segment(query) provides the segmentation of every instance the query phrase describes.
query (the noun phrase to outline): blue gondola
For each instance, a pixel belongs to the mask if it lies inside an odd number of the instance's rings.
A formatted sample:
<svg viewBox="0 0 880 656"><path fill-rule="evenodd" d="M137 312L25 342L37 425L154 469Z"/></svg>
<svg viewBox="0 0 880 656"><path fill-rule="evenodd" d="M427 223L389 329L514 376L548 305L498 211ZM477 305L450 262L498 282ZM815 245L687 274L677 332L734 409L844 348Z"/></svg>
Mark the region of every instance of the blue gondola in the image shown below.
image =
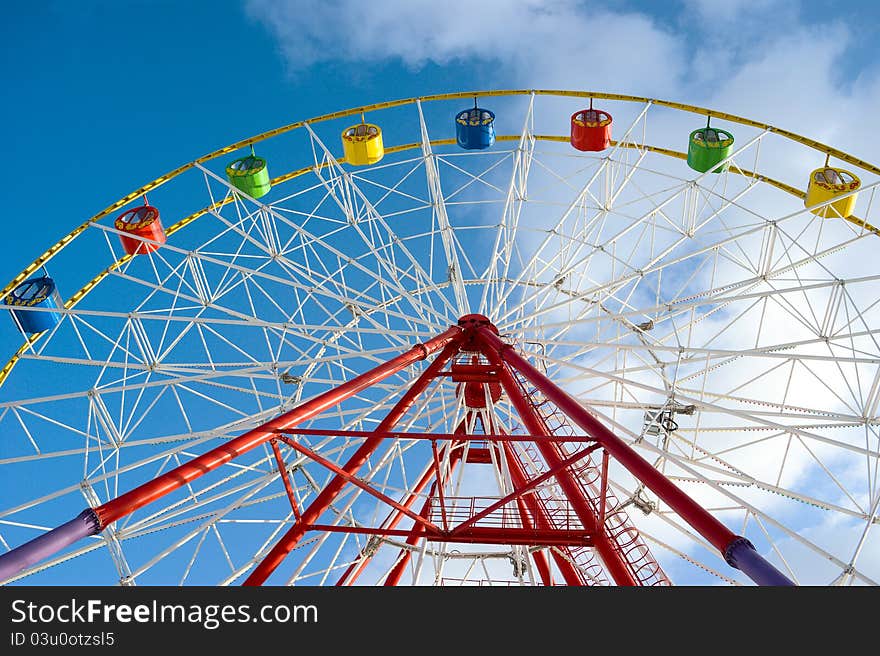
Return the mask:
<svg viewBox="0 0 880 656"><path fill-rule="evenodd" d="M455 118L457 143L462 148L470 150L482 150L491 146L495 143L494 113L490 110L479 108L475 99L473 108L467 109L458 113Z"/></svg>
<svg viewBox="0 0 880 656"><path fill-rule="evenodd" d="M14 307L23 307L53 309L59 308L56 298L54 281L49 276L41 276L28 279L21 283L7 295L4 301L6 305ZM60 322L61 317L59 312L33 311L22 309L10 309L17 324L27 333L39 333L50 329Z"/></svg>

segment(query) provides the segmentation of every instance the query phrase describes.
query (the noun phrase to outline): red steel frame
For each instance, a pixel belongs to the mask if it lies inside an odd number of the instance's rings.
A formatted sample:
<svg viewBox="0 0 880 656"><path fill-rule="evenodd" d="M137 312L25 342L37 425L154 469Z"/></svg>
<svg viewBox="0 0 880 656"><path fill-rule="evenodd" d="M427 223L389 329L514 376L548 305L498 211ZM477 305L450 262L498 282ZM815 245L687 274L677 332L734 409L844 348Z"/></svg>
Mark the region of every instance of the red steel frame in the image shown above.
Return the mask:
<svg viewBox="0 0 880 656"><path fill-rule="evenodd" d="M335 476L319 494L245 581L245 585L261 585L268 578L326 510L348 481L381 499L382 495L354 477L358 470L385 438L379 434L391 431L420 393L424 391L433 378L449 375L441 369L458 351L480 352L489 359L490 365L474 365L473 379L484 383L492 380L500 382L531 436L582 523L583 531L576 534L553 527L537 506L532 495L524 494L550 475L541 476L537 481L526 482L520 470L516 480L516 491L493 506L499 507L508 501L516 500L522 517L525 521L530 510L536 522L524 521L522 529L503 528L498 530L475 526L479 514L449 531L444 514L442 531L428 519L431 495L426 501L420 513L413 513L410 507L416 495L409 494L406 506L387 499L382 499L398 511L391 523L396 526L404 515L414 520L407 536L407 545L414 546L420 539L431 537L447 542L461 541L491 543L546 545L594 545L615 582L622 585L637 585L635 579L585 497L583 488L577 484L569 468L587 453L566 459L557 444L539 438L550 438L551 434L502 361L502 352L483 338L483 331L498 333L485 317L469 314L458 322L463 331L430 365L343 468L324 462L315 454L309 456L334 471ZM397 585L409 560L409 550L403 551L385 581L386 585ZM439 495L441 515L444 511L442 492L445 483L441 476L434 446L435 468L432 490ZM362 572L370 556L362 553L358 564L351 565L339 581L345 582L351 574L357 576ZM580 583L582 578L570 563L560 568L567 583ZM376 536L403 535L390 526L382 528L355 530ZM535 565L546 584L550 581L549 567L545 561ZM423 490L429 477L424 474L417 487ZM307 455L307 450L293 442L288 443ZM353 532L351 528L337 527L333 530ZM491 511L491 507L481 513L484 517Z"/></svg>
<svg viewBox="0 0 880 656"><path fill-rule="evenodd" d="M564 460L557 445L536 440L535 444L551 471L559 471L556 479L584 526L593 531L596 549L609 572L617 584L631 586L637 584L619 554L615 549L595 515L580 486L577 485L571 472L566 469L560 469ZM497 354L486 349L486 354L498 367L498 376L510 400L530 434L545 437L550 434L540 416L526 397L507 368L503 364Z"/></svg>
<svg viewBox="0 0 880 656"><path fill-rule="evenodd" d="M723 553L737 536L676 486L600 422L579 403L560 389L512 348L503 342L490 330L482 326L478 330L478 339L489 351L521 373L564 413L601 444L611 457L616 459L667 504L702 536Z"/></svg>
<svg viewBox="0 0 880 656"><path fill-rule="evenodd" d="M357 559L349 567L338 581L336 585L351 585L355 582L371 560L373 553L366 546L360 553ZM436 474L435 466L432 462L426 468L414 487L401 504L408 510L418 498L421 493ZM405 515L401 511L390 513L383 524L383 528L393 531ZM454 466L457 462L456 453L460 458L460 452L453 443L450 464L450 476ZM409 550L403 550L406 558L408 559ZM420 514L424 516L426 510L424 506Z"/></svg>
<svg viewBox="0 0 880 656"><path fill-rule="evenodd" d="M251 430L219 447L212 450L95 509L102 528L216 468L245 453L276 436L277 431L290 428L317 415L324 410L337 404L444 347L448 350L462 331L458 326L452 326L442 334L423 344L418 344L406 352L371 370L301 405L271 421Z"/></svg>
<svg viewBox="0 0 880 656"><path fill-rule="evenodd" d="M262 585L309 530L361 533L374 537L338 580L338 585L352 585L366 568L375 552L375 540L391 536L406 537L406 544L385 580L385 586L398 584L410 560L411 549L422 540L533 546L532 558L543 584L554 585L549 559L542 548L551 547L550 553L566 585L582 585L590 581L565 553L568 548L592 546L615 583L622 585L641 584L605 526L605 497L609 457L613 457L737 567L759 582L782 586L790 582L756 553L746 539L736 535L689 497L499 337L497 329L483 315L466 315L443 333L264 424L94 509L98 522L94 532L268 441L296 521L252 571L244 585ZM434 380L449 376L458 381L464 398L479 398L494 385L493 399L483 398L487 405L497 399L499 383L529 435L509 435L495 429L489 412L486 427L482 414L476 413L485 433L466 435L467 417L451 435L394 432L394 428ZM436 356L373 431L338 431L295 429L297 425L435 352ZM486 442L489 450L469 462L484 463L493 461L485 454L492 450L498 455L496 466L505 463L514 491L453 526L449 524L443 489L462 459L468 440ZM388 438L431 439L433 457L414 487L401 502L390 498L356 475L382 442ZM380 527L355 527L317 523L346 485L355 485L392 508ZM299 508L278 441L335 474L307 507ZM540 413L514 376L514 371L531 383L563 413L585 431L587 436L565 437L552 434ZM364 441L341 467L294 439L295 434L363 436ZM538 487L553 477L580 522L580 527L558 526L537 497ZM596 449L603 449L599 500L577 478L577 464ZM513 446L525 440L534 444L546 464L546 470L530 480ZM482 526L477 523L508 503L516 503L520 526ZM442 369L459 354L474 361L474 365L455 364L454 373ZM560 442L590 443L569 456ZM446 446L447 468L443 473L437 446L439 440ZM419 512L412 507L430 483L431 488ZM441 527L434 522L435 497L439 502ZM397 528L406 517L412 521L410 528ZM482 355L490 364L477 364L477 356ZM480 386L464 395L466 385Z"/></svg>
<svg viewBox="0 0 880 656"><path fill-rule="evenodd" d="M534 526L545 531L551 525L545 510L540 504L534 495L528 495L523 498L518 499L518 507L524 526ZM556 550L551 550L551 554L566 584L572 586L579 586L584 584L583 577L571 560L564 557ZM520 462L508 444L501 445L514 487L518 489L526 488L527 483L527 477ZM533 557L540 575L545 585L553 585L552 577L546 555L541 552L534 552Z"/></svg>
<svg viewBox="0 0 880 656"><path fill-rule="evenodd" d="M430 509L431 497L440 491L453 474L455 469L461 460L464 442L460 441L450 442L449 465L448 471L444 477L440 469L438 458L434 459L433 466L429 466L428 472L435 477L428 497L424 502L420 512L422 516L429 515ZM398 584L406 568L410 561L412 552L408 549L402 548L392 569L386 577L384 586L393 586ZM407 534L406 545L413 546L418 543L421 537L415 527ZM456 433L464 434L465 419L456 429Z"/></svg>

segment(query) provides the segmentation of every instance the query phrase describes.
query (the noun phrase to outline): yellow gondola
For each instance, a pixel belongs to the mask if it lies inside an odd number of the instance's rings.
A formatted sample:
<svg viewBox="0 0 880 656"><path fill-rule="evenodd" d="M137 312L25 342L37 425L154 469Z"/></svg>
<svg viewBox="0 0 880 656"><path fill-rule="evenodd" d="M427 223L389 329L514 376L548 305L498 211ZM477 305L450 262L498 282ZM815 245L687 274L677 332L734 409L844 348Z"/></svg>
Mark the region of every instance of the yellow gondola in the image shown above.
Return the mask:
<svg viewBox="0 0 880 656"><path fill-rule="evenodd" d="M375 163L381 160L384 155L384 149L381 129L377 125L366 123L362 114L362 123L347 128L341 134L345 159L349 164L361 166Z"/></svg>
<svg viewBox="0 0 880 656"><path fill-rule="evenodd" d="M861 184L860 179L849 171L829 166L827 158L825 166L811 172L805 202L807 208L833 199L844 194L857 190ZM812 213L825 218L846 218L852 215L854 211L857 197L857 193L851 193L850 195L812 210Z"/></svg>

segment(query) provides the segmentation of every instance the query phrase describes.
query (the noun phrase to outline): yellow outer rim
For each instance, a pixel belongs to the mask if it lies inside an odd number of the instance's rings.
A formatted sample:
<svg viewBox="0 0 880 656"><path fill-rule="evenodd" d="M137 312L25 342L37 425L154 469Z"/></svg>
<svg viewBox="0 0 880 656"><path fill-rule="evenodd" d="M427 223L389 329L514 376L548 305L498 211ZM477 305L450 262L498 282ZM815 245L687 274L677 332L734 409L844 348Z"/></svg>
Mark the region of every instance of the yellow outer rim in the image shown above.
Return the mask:
<svg viewBox="0 0 880 656"><path fill-rule="evenodd" d="M880 176L880 168L845 152L793 132L739 116L693 105L639 96L586 91L520 89L458 92L432 95L389 101L338 111L273 129L223 147L186 164L182 165L146 184L116 201L77 227L44 252L6 285L0 293L0 298L5 298L11 291L54 257L91 225L197 165L265 140L312 124L415 103L481 97L494 97L526 95L605 99L625 102L648 103L712 117L769 131ZM109 274L130 260L133 256L125 254L100 273L64 302L64 309L72 309ZM207 213L221 208L234 199L230 197L195 212L166 229L166 236L170 236ZM754 178L802 199L806 197L805 192L780 181L743 169L736 169L735 173ZM0 387L4 384L12 369L26 350L35 344L43 333L36 333L28 338L0 371ZM642 144L620 144L625 147L637 148L684 160L687 155L678 151ZM272 187L314 170L314 165L287 173L271 180ZM880 230L855 216L850 216L846 220L880 237ZM385 148L385 153L390 154L420 147L420 142ZM569 142L569 136L533 135L537 141ZM431 140L432 146L451 145L456 143L455 139ZM520 135L504 135L495 137L498 142L519 140ZM337 163L343 163L345 158L337 158Z"/></svg>

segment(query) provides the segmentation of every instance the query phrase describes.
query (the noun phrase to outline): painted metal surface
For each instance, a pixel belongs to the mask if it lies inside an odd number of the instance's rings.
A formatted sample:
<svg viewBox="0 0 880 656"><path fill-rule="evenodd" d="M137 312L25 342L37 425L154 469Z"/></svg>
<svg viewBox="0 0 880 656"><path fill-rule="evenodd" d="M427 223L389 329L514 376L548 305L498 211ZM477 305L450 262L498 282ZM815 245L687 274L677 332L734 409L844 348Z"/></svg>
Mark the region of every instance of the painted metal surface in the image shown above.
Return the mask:
<svg viewBox="0 0 880 656"><path fill-rule="evenodd" d="M143 254L156 251L168 240L162 225L159 212L157 208L145 204L145 205L127 210L118 216L114 223L114 227L125 234L119 235L124 250L127 255Z"/></svg>
<svg viewBox="0 0 880 656"><path fill-rule="evenodd" d="M279 128L244 142L240 142L179 168L126 196L79 226L44 253L10 282L3 290L8 291L57 255L91 224L103 218L109 213L204 161L258 141L288 131ZM730 115L713 111L711 115L756 127L764 127L786 136L794 141L818 149L823 148L834 156L869 170L880 169L825 145L776 128ZM126 254L102 271L63 303L66 309L72 309L111 273L124 265L133 256ZM747 178L759 178L765 183L801 199L805 199L805 192L786 183L738 166L730 171ZM167 237L202 217L233 201L233 197L215 202L193 213L169 227L165 232ZM648 144L618 143L612 140L610 146L648 151L683 160L687 160L688 154ZM23 353L39 339L40 334L33 334L6 363L0 371L0 386L4 383ZM308 166L277 177L270 181L273 186L313 172L316 167ZM880 237L880 229L851 214L845 220ZM384 148L386 154L402 152L418 148L422 145L417 142ZM540 135L533 135L536 141L570 142L570 136ZM709 110L652 100L655 104L671 106L682 110L708 114ZM342 114L338 113L318 118L308 122L316 122L353 114L360 110L349 110ZM456 139L437 139L430 142L433 147L456 144ZM508 142L521 140L519 135L498 135L496 141ZM567 95L562 92L538 92L539 95ZM306 121L286 127L291 129L304 126ZM613 94L596 94L596 97L612 97ZM446 97L429 97L422 100L438 100ZM614 99L637 100L635 96ZM383 109L384 104L366 109ZM515 95L511 92L489 95ZM455 94L450 97L461 97L469 94ZM339 158L336 163L341 164L345 158ZM588 95L578 93L577 98Z"/></svg>
<svg viewBox="0 0 880 656"><path fill-rule="evenodd" d="M352 165L359 166L371 165L381 160L385 154L381 129L378 125L366 123L360 123L344 130L341 136L345 161Z"/></svg>
<svg viewBox="0 0 880 656"><path fill-rule="evenodd" d="M596 152L604 150L611 145L612 127L613 119L611 115L603 110L593 109L591 104L590 108L581 110L573 114L570 119L571 127L571 133L570 140L573 147L578 150L588 152Z"/></svg>
<svg viewBox="0 0 880 656"><path fill-rule="evenodd" d="M265 196L271 189L271 183L266 160L251 153L250 155L234 160L228 164L225 170L229 182L239 190L255 199Z"/></svg>
<svg viewBox="0 0 880 656"><path fill-rule="evenodd" d="M827 166L811 171L806 197L804 202L806 207L811 207L822 203L826 204L811 210L814 214L827 218L849 218L854 212L858 194L854 193L862 185L860 180L855 174L845 169Z"/></svg>
<svg viewBox="0 0 880 656"><path fill-rule="evenodd" d="M460 331L452 327L439 336L423 344L419 344L387 362L300 405L275 419L247 432L224 444L95 509L103 527L212 470L274 437L280 431L290 428L399 371L444 346L457 336Z"/></svg>
<svg viewBox="0 0 880 656"><path fill-rule="evenodd" d="M469 381L467 382L481 383L486 381L482 381L474 380L473 381ZM557 140L560 138L552 137L547 139L551 140ZM438 140L437 144L438 142L444 141L448 142L450 140ZM485 396L484 399L484 405L488 405L485 401ZM625 143L623 146L628 147ZM796 193L799 190L795 190ZM803 196L803 193L801 193L801 196ZM0 376L1 379L3 377L1 376ZM0 380L1 383L3 381L1 380ZM659 149L657 149L658 151L659 153ZM538 138L537 136L536 139Z"/></svg>
<svg viewBox="0 0 880 656"><path fill-rule="evenodd" d="M239 141L221 148L176 168L133 191L82 223L39 256L4 288L3 295L50 260L92 224L120 209L137 198L161 186L183 173L201 164L259 142L302 128L306 125L352 116L365 112L376 111L413 104L417 101L426 102L479 97L526 96L530 95L614 100L624 102L647 103L720 119L769 131L880 176L880 167L823 143L788 130L736 115L688 104L632 95L607 93L593 91L509 89L445 93L388 101L362 107L343 110L282 126ZM408 147L418 147L417 143ZM567 137L559 139L568 141Z"/></svg>
<svg viewBox="0 0 880 656"><path fill-rule="evenodd" d="M635 580L609 538L598 523L598 519L572 473L564 469L555 477L583 525L589 528L593 536L593 542L605 566L618 585L633 586L637 584ZM506 368L502 366L499 370L499 378L507 394L530 433L547 436L549 432ZM536 447L551 469L559 468L563 459L556 445L538 440ZM499 358L500 365L500 353L494 349ZM490 349L491 343L485 342ZM487 328L486 333L491 334Z"/></svg>
<svg viewBox="0 0 880 656"><path fill-rule="evenodd" d="M5 297L4 302L9 307L15 322L26 333L37 334L52 328L61 321L60 313L51 311L58 308L56 300L56 287L54 281L49 276L40 276L25 280L20 284ZM37 308L50 311L37 311L30 308Z"/></svg>
<svg viewBox="0 0 880 656"><path fill-rule="evenodd" d="M61 551L81 539L96 534L100 531L99 523L93 510L87 508L75 518L14 549L0 555L0 582L8 579L29 567Z"/></svg>
<svg viewBox="0 0 880 656"><path fill-rule="evenodd" d="M716 166L721 162L731 156L735 139L729 131L713 128L709 126L692 131L689 137L687 163L693 169L702 173L710 170L714 173L720 173L728 169L729 162Z"/></svg>
<svg viewBox="0 0 880 656"><path fill-rule="evenodd" d="M285 468L274 441L279 438L335 475L302 512L297 506L288 480L284 485L298 519L247 578L245 585L262 585L309 530L357 532L379 536L405 536L410 547L424 539L450 542L568 547L594 546L615 583L634 586L639 583L622 555L619 537L606 533L602 500L588 497L587 489L577 481L574 467L600 446L638 478L724 555L728 562L762 585L791 585L790 581L761 556L745 538L738 537L686 495L502 340L486 317L468 314L440 335L343 384L95 509L88 509L77 518L0 557L0 579L10 577L88 535L92 535L135 510L265 442L271 441L280 472ZM443 368L461 351L469 358L479 348L491 366L482 365L479 373L500 383L549 468L544 474L528 480L512 449L513 441L500 441L493 448L502 449L516 489L509 496L479 504L448 506L441 489L449 472L442 475L434 439L434 467L425 470L417 486L401 504L356 478L357 472L434 380L444 375ZM283 434L298 424L417 361L440 352L342 468ZM379 528L318 525L320 517L345 487L351 483L386 502L396 513ZM514 377L511 368L531 382L564 413L584 429L595 444L573 454L566 454ZM535 495L536 487L553 476L563 491L572 511L560 525L558 511L552 520ZM555 559L565 582L578 585L585 581L574 565ZM372 556L368 553L340 579L341 583L354 581ZM553 581L546 556L533 559L545 585ZM390 585L398 583L409 557L407 551L385 582ZM431 479L435 484L418 514L410 508ZM457 430L449 446L485 436L469 435ZM412 529L400 530L395 528L405 516L415 520ZM607 458L602 468L607 476ZM434 522L442 517L442 528Z"/></svg>
<svg viewBox="0 0 880 656"><path fill-rule="evenodd" d="M337 474L322 490L307 508L303 512L301 519L288 531L257 566L246 580L244 585L262 585L281 563L288 554L338 495L346 483L346 478ZM434 344L444 347L438 356L401 398L377 427L377 431L388 431L395 425L432 381L440 369L458 349L458 342L461 336L461 329L452 327L443 334L447 337L442 344ZM359 447L342 468L347 475L354 475L381 443L384 438L378 436L369 438ZM430 352L425 349L425 357Z"/></svg>
<svg viewBox="0 0 880 656"><path fill-rule="evenodd" d="M595 439L619 462L637 478L655 493L681 517L722 554L726 556L729 548L738 540L743 540L684 493L667 478L600 422L579 403L563 391L490 330L480 327L479 339L500 354L501 358L513 367L541 390L557 407ZM794 584L756 552L741 560L751 565L759 559L763 561L762 571L776 570L777 580L787 585Z"/></svg>
<svg viewBox="0 0 880 656"><path fill-rule="evenodd" d="M495 142L496 137L494 125L495 115L491 110L476 107L460 111L455 118L456 142L461 148L469 150L481 150L491 147Z"/></svg>
<svg viewBox="0 0 880 656"><path fill-rule="evenodd" d="M99 530L157 499L175 490L275 437L278 433L312 417L332 406L420 360L446 345L460 334L460 329L451 326L447 331L423 344L418 344L404 353L365 373L300 405L275 419L247 432L232 440L195 458L184 464L96 508L92 511L98 522ZM43 540L45 534L28 543L39 542L39 551L42 559L55 552L48 549L53 545L62 548L71 542L62 543L51 539ZM0 555L0 564L4 563L12 552ZM72 535L69 530L64 530L62 536ZM25 549L26 554L33 551Z"/></svg>

